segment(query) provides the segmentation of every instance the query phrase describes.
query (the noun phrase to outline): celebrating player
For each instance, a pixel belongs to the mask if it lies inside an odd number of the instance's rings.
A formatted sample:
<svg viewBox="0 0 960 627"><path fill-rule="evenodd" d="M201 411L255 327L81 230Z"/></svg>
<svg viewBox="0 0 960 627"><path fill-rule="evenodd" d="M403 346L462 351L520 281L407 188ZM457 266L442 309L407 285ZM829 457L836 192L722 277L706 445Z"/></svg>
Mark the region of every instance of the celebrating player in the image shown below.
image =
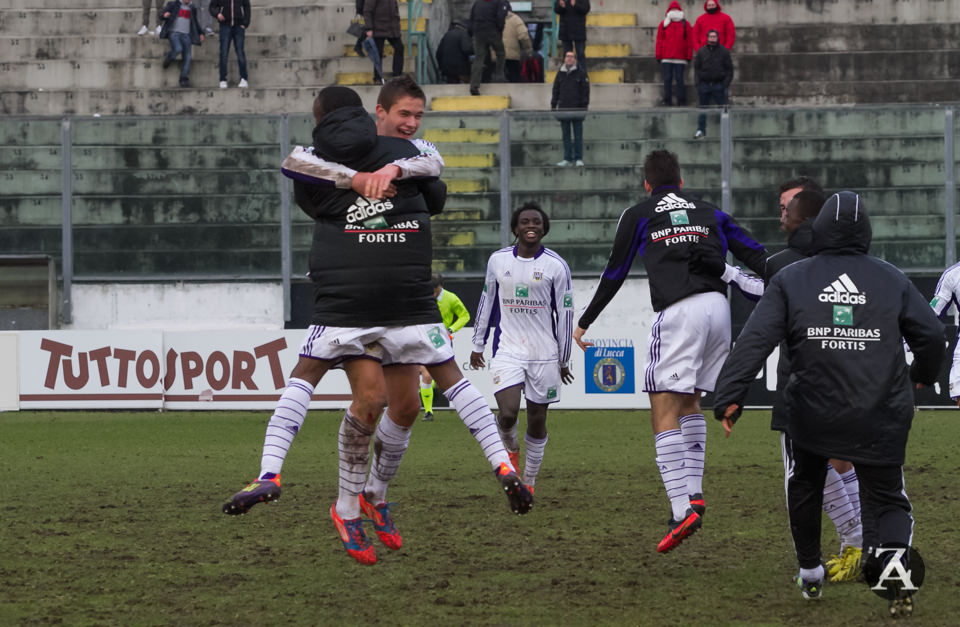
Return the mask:
<svg viewBox="0 0 960 627"><path fill-rule="evenodd" d="M483 293L479 304L473 339L475 349L470 358L471 366L478 369L485 366L483 354L490 328L495 328L491 368L499 411L497 421L502 439L515 468L519 469L518 416L522 391L527 403L526 455L522 478L532 492L540 469L547 440L546 417L549 404L560 400L561 383L570 384L573 380L568 364L570 358L573 305L571 273L565 261L555 252L540 243L549 230L549 218L536 202L529 202L513 212L510 223L517 245L498 250L489 257Z"/></svg>
<svg viewBox="0 0 960 627"><path fill-rule="evenodd" d="M652 306L657 315L650 330L648 357L643 390L649 394L658 466L673 511L668 532L658 545L658 552L668 552L701 527L706 505L701 494L707 429L700 405L701 393L713 391L716 378L730 345L730 314L725 283L716 277L693 274L688 269L692 247L711 246L723 257L728 249L758 275L762 273L766 250L717 207L682 193L683 182L676 156L662 149L648 154L644 162L644 186L651 198L625 210L619 221L610 258L592 299L581 316L573 338L584 350L593 343L582 340L585 332L621 287L636 255L642 256L648 274Z"/></svg>
<svg viewBox="0 0 960 627"><path fill-rule="evenodd" d="M332 189L310 175L315 165L301 153L284 161L284 173L295 180L296 201L316 222L310 260L316 295L312 323L301 350L301 356L269 426L263 454L268 471L224 506L225 513L243 513L254 503L268 499L279 484L279 471L273 472L269 450L272 427L294 434L302 423L315 385L331 366L344 365L354 398L341 425L339 441L340 461L339 497L330 512L347 552L361 563L374 564L377 555L365 535L360 516L361 508L378 510L373 524L381 540L391 548L399 548L399 539L385 505L365 504L361 493L365 485L371 439L389 395L379 359L407 359L414 364L426 364L486 454L516 514L527 512L533 498L509 465L509 458L496 435L496 423L481 394L459 373L430 288L431 245L428 204L443 201L443 194L406 188L414 183L397 183L397 193L391 202L374 203L352 191ZM319 94L313 110L318 123L313 136L318 155L360 170L374 171L398 157L417 155L417 149L407 140L379 137L356 92L342 87L328 87ZM285 451L293 437L278 446Z"/></svg>

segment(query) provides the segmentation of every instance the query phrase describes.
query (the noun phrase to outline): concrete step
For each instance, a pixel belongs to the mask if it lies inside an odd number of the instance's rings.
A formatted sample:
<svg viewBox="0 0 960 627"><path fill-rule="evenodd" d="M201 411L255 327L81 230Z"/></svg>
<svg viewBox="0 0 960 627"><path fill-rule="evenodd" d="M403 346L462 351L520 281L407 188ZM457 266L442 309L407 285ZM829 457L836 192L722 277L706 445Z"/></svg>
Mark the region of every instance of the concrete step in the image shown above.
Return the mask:
<svg viewBox="0 0 960 627"><path fill-rule="evenodd" d="M80 34L41 36L0 35L0 62L64 60L81 61L92 60L157 59L170 50L168 41L152 36L138 36L132 33L119 33L114 35L92 34ZM316 58L341 56L345 48L352 50L353 42L339 43L336 37L314 37L307 34L288 34L250 33L245 36L244 49L249 61L265 58ZM197 54L212 55L215 60L219 54L219 39L214 37L207 40L202 47L192 49L195 57ZM231 46L229 57L231 64L236 64L236 55Z"/></svg>
<svg viewBox="0 0 960 627"><path fill-rule="evenodd" d="M129 5L125 8L111 8L100 6L93 8L70 8L58 9L40 8L0 11L0 35L41 36L100 34L113 33L127 35L135 34L141 25L142 11L138 5L135 9ZM315 29L322 29L322 38L336 38L341 44L348 43L351 38L345 31L354 13L353 2L333 4L308 4L266 7L255 12L250 27L250 34L298 33L305 36L315 36ZM426 27L426 17L421 17L417 24L420 31ZM401 15L401 27L406 30L406 18Z"/></svg>

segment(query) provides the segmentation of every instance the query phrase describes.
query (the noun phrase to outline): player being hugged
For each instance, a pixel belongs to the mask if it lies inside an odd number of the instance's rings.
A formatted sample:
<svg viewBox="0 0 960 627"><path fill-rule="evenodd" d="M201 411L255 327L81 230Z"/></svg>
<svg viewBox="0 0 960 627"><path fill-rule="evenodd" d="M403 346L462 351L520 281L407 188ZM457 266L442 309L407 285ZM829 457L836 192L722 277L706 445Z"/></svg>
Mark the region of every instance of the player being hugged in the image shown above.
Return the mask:
<svg viewBox="0 0 960 627"><path fill-rule="evenodd" d="M571 272L567 264L555 251L543 246L541 241L549 231L549 218L536 202L528 202L511 214L511 229L516 238L516 245L497 250L489 258L483 292L479 303L473 341L475 350L470 357L471 366L479 369L485 366L483 355L490 329L495 329L490 367L492 372L496 399L499 410L497 419L501 438L515 468L519 469L518 416L522 391L527 407L526 452L522 478L532 492L540 469L547 440L546 417L549 404L559 400L561 384L570 384L574 380L569 365L572 341L573 305Z"/></svg>

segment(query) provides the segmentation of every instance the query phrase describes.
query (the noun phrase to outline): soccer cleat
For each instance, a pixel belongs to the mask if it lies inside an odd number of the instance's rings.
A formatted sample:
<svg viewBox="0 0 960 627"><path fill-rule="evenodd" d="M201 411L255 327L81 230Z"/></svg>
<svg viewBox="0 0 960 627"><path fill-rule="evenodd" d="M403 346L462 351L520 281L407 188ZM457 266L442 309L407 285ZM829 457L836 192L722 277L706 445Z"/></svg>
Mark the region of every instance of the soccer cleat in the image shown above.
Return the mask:
<svg viewBox="0 0 960 627"><path fill-rule="evenodd" d="M690 507L693 511L700 515L701 519L702 519L705 513L705 502L702 493L696 493L689 496Z"/></svg>
<svg viewBox="0 0 960 627"><path fill-rule="evenodd" d="M495 473L503 488L507 496L511 509L515 514L520 515L528 513L533 507L533 495L529 487L524 484L515 472L511 469L507 463L501 463Z"/></svg>
<svg viewBox="0 0 960 627"><path fill-rule="evenodd" d="M341 519L336 512L336 502L331 507L330 514L336 529L348 554L361 564L370 565L376 563L375 549L369 541L362 526L362 519L358 518L346 520Z"/></svg>
<svg viewBox="0 0 960 627"><path fill-rule="evenodd" d="M432 412L425 412L424 416L422 420L425 421L432 421L434 420Z"/></svg>
<svg viewBox="0 0 960 627"><path fill-rule="evenodd" d="M510 460L510 463L513 467L516 473L520 473L519 456L519 451L513 451L507 450L508 456Z"/></svg>
<svg viewBox="0 0 960 627"><path fill-rule="evenodd" d="M836 582L853 581L857 579L861 571L861 565L862 549L857 547L847 546L840 555L833 555L825 564L829 581Z"/></svg>
<svg viewBox="0 0 960 627"><path fill-rule="evenodd" d="M230 515L244 514L255 505L261 502L270 502L278 499L281 494L281 478L279 474L265 473L262 477L249 484L242 490L236 493L228 503L224 504L222 509L223 513Z"/></svg>
<svg viewBox="0 0 960 627"><path fill-rule="evenodd" d="M822 581L811 581L803 580L799 573L795 578L795 582L800 589L804 599L809 600L821 599Z"/></svg>
<svg viewBox="0 0 960 627"><path fill-rule="evenodd" d="M891 618L908 617L912 615L913 611L913 602L912 595L908 592L898 592L891 590L891 597L889 600L888 611Z"/></svg>
<svg viewBox="0 0 960 627"><path fill-rule="evenodd" d="M665 553L677 547L686 538L693 534L702 526L702 520L699 514L690 509L688 509L684 519L681 521L676 521L672 520L669 522L670 530L658 545L657 550L660 553Z"/></svg>
<svg viewBox="0 0 960 627"><path fill-rule="evenodd" d="M375 506L366 499L365 495L361 493L359 496L359 502L362 512L372 520L376 534L384 545L393 550L397 550L401 548L402 544L402 539L392 520L387 502Z"/></svg>

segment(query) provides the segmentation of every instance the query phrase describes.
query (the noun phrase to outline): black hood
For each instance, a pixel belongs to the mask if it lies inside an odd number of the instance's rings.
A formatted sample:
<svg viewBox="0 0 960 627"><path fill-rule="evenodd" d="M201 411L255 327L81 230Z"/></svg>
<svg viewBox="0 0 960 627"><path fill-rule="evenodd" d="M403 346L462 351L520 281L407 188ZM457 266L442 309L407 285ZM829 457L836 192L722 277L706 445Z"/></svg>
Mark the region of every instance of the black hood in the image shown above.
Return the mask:
<svg viewBox="0 0 960 627"><path fill-rule="evenodd" d="M864 203L859 195L850 191L841 191L829 197L813 222L814 240L814 249L816 253L850 254L867 254L872 236L872 231Z"/></svg>
<svg viewBox="0 0 960 627"><path fill-rule="evenodd" d="M343 107L329 113L323 117L313 131L313 143L317 154L326 160L342 163L346 165L370 152L377 144L377 128L370 115L361 107Z"/></svg>
<svg viewBox="0 0 960 627"><path fill-rule="evenodd" d="M788 247L793 248L805 255L810 256L814 254L814 244L813 219L808 219L803 222L788 236L787 243Z"/></svg>

